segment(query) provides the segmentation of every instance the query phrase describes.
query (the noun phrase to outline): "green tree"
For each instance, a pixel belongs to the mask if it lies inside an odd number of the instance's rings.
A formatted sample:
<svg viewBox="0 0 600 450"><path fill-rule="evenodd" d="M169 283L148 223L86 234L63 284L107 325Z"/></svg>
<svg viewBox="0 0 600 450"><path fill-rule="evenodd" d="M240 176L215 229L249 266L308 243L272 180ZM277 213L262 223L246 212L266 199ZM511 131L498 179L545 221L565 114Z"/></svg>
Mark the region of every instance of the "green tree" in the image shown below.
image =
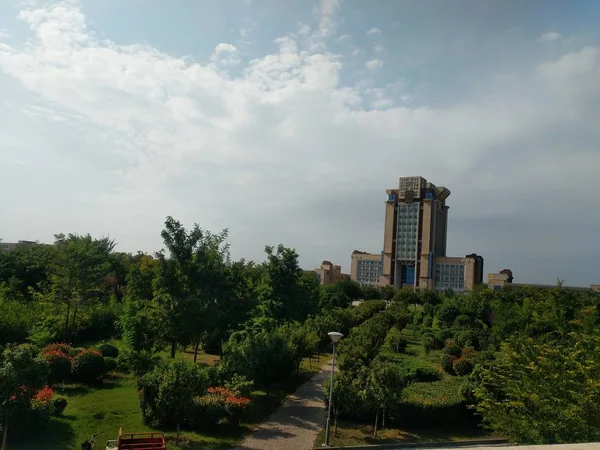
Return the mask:
<svg viewBox="0 0 600 450"><path fill-rule="evenodd" d="M45 385L49 375L49 364L39 356L38 349L28 344L24 344L10 347L3 351L0 361L0 412L3 422L2 450L7 450L7 441L9 422L16 418L30 407L31 400L40 389Z"/></svg>
<svg viewBox="0 0 600 450"><path fill-rule="evenodd" d="M600 440L600 341L600 337L573 332L563 337L527 338L516 336L501 345L501 355L496 362L477 370L479 382L474 392L478 401L477 410L491 429L513 441L523 444L553 444L583 442L594 442Z"/></svg>
<svg viewBox="0 0 600 450"><path fill-rule="evenodd" d="M333 385L333 393L332 410L334 417L334 436L337 437L337 423L340 413L356 411L362 408L360 393L360 381L346 372L339 372L334 376ZM329 400L329 391L331 384L330 379L323 384L326 407Z"/></svg>
<svg viewBox="0 0 600 450"><path fill-rule="evenodd" d="M371 367L367 376L362 394L364 400L375 412L374 436L377 437L378 430L379 414L381 410L383 416L382 427L385 427L385 418L386 410L400 402L402 391L405 386L405 381L402 373L396 365L392 363L376 363Z"/></svg>
<svg viewBox="0 0 600 450"><path fill-rule="evenodd" d="M72 337L72 331L75 327L79 308L85 306L92 301L102 300L104 292L104 281L111 271L110 256L115 244L110 238L93 239L89 234L81 236L76 234L57 234L55 238L56 254L50 269L50 281L52 293L55 299L66 306L64 333L66 342L70 342ZM72 314L70 323L71 310Z"/></svg>
<svg viewBox="0 0 600 450"><path fill-rule="evenodd" d="M205 371L197 365L187 360L175 360L160 365L144 376L138 382L138 389L140 393L140 406L145 422L160 424L175 424L177 428L177 440L179 440L180 425L190 414L194 405L194 398L205 394L208 387L208 377Z"/></svg>

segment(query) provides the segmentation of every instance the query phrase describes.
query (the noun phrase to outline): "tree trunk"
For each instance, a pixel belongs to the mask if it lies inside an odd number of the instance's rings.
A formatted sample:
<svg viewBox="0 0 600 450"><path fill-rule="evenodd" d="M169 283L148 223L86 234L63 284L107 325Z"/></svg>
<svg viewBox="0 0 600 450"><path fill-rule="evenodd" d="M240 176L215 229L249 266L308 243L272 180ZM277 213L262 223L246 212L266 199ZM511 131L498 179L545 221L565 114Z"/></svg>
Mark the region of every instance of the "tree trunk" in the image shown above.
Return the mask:
<svg viewBox="0 0 600 450"><path fill-rule="evenodd" d="M317 352L317 363L321 362L320 361L320 354L318 350Z"/></svg>
<svg viewBox="0 0 600 450"><path fill-rule="evenodd" d="M377 437L377 430L379 415L379 409L377 408L376 416L375 420L374 433L374 437Z"/></svg>
<svg viewBox="0 0 600 450"><path fill-rule="evenodd" d="M180 433L180 425L181 424L177 423L176 441L178 443L179 443Z"/></svg>
<svg viewBox="0 0 600 450"><path fill-rule="evenodd" d="M199 346L199 342L197 342L194 347L194 363L198 362L197 361L197 358Z"/></svg>
<svg viewBox="0 0 600 450"><path fill-rule="evenodd" d="M64 341L67 342L68 340L69 321L70 315L70 303L67 303L67 312L65 324L64 335Z"/></svg>
<svg viewBox="0 0 600 450"><path fill-rule="evenodd" d="M73 316L71 328L69 335L69 339L68 343L71 344L73 332L74 328L75 330L76 318L77 314L78 306L76 303L74 308L73 315Z"/></svg>
<svg viewBox="0 0 600 450"><path fill-rule="evenodd" d="M385 427L385 415L386 411L385 408L383 408L382 413L382 429L386 428Z"/></svg>
<svg viewBox="0 0 600 450"><path fill-rule="evenodd" d="M337 411L334 415L334 437L338 438L337 437L337 432L338 428L337 425L337 421L339 413L339 410L337 410Z"/></svg>
<svg viewBox="0 0 600 450"><path fill-rule="evenodd" d="M171 359L173 359L175 358L176 348L176 342L172 342L171 345L170 355Z"/></svg>
<svg viewBox="0 0 600 450"><path fill-rule="evenodd" d="M309 368L312 369L312 356L309 356Z"/></svg>
<svg viewBox="0 0 600 450"><path fill-rule="evenodd" d="M1 450L7 450L7 443L8 423L8 411L6 411L5 414L5 418L3 426L3 430L2 445Z"/></svg>

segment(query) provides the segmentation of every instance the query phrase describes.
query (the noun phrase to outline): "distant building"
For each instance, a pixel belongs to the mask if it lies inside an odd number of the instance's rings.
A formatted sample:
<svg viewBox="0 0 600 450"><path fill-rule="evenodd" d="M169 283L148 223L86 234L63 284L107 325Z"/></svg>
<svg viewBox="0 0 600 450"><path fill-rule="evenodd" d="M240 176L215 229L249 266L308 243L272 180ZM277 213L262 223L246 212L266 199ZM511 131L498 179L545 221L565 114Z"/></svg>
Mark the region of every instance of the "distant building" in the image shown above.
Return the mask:
<svg viewBox="0 0 600 450"><path fill-rule="evenodd" d="M396 288L406 287L418 290L426 289L442 291L448 289L460 292L472 290L474 286L483 282L483 258L475 253L462 257L446 257L448 216L446 201L451 192L443 186L437 186L420 176L400 177L398 189L386 189L387 197L385 208L384 245L382 263L382 271L379 282L381 286L390 285Z"/></svg>
<svg viewBox="0 0 600 450"><path fill-rule="evenodd" d="M17 243L0 242L0 251L9 251L17 248L18 247L24 246L35 245L39 243L36 241L19 240Z"/></svg>
<svg viewBox="0 0 600 450"><path fill-rule="evenodd" d="M505 288L531 287L540 288L557 288L558 284L551 285L543 284L519 283L513 283L513 272L509 269L505 269L497 273L488 273L488 288L495 291L498 291ZM573 286L567 286L561 285L560 287L564 289L583 292L591 291L600 295L600 285L593 284L589 287Z"/></svg>
<svg viewBox="0 0 600 450"><path fill-rule="evenodd" d="M367 285L378 286L383 266L383 253L370 253L354 250L351 256L351 271L350 278L360 284Z"/></svg>
<svg viewBox="0 0 600 450"><path fill-rule="evenodd" d="M342 273L340 265L335 265L329 261L326 260L322 262L320 267L314 270L316 274L320 284L324 285L336 283L342 280L346 279L350 279L350 275Z"/></svg>

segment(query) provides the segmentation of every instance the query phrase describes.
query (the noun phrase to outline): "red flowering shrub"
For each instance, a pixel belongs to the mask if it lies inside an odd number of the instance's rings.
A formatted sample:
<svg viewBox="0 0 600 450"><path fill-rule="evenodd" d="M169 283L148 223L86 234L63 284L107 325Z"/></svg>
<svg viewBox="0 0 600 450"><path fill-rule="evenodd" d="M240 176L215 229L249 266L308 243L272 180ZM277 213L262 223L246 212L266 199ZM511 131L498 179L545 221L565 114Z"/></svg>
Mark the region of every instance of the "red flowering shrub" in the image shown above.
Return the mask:
<svg viewBox="0 0 600 450"><path fill-rule="evenodd" d="M50 367L50 372L48 380L50 384L58 383L67 380L71 379L72 366L73 358L67 353L53 349L42 351L42 358L48 362Z"/></svg>
<svg viewBox="0 0 600 450"><path fill-rule="evenodd" d="M72 372L75 379L84 382L93 382L102 378L106 373L106 368L104 359L99 351L92 349L87 349L80 352L73 360Z"/></svg>
<svg viewBox="0 0 600 450"><path fill-rule="evenodd" d="M62 353L66 355L71 355L73 351L72 347L68 344L62 343L53 343L55 344L50 344L41 349L42 356L43 355L47 354L45 353L54 352L58 352Z"/></svg>
<svg viewBox="0 0 600 450"><path fill-rule="evenodd" d="M240 395L233 391L223 387L210 387L206 395L196 398L194 402L196 411L194 423L198 424L206 422L213 423L217 423L226 417L230 423L239 423L251 403L251 399L247 397Z"/></svg>
<svg viewBox="0 0 600 450"><path fill-rule="evenodd" d="M36 401L43 403L47 403L51 402L53 395L53 390L47 385L37 392L33 399Z"/></svg>

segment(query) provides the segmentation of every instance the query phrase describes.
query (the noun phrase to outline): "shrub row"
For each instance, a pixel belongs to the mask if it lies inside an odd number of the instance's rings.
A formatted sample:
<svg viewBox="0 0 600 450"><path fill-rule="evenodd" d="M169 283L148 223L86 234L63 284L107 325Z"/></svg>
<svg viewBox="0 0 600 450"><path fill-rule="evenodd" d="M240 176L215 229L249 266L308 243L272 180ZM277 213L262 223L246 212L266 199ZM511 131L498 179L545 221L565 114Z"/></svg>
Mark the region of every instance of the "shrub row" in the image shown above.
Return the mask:
<svg viewBox="0 0 600 450"><path fill-rule="evenodd" d="M41 352L42 357L50 364L49 384L53 384L65 381L74 380L89 383L97 381L107 374L107 372L115 370L117 366L116 360L112 357L104 357L102 353L118 356L118 349L110 344L105 344L99 349L77 349L65 344L58 343L56 344L51 344L43 348Z"/></svg>

